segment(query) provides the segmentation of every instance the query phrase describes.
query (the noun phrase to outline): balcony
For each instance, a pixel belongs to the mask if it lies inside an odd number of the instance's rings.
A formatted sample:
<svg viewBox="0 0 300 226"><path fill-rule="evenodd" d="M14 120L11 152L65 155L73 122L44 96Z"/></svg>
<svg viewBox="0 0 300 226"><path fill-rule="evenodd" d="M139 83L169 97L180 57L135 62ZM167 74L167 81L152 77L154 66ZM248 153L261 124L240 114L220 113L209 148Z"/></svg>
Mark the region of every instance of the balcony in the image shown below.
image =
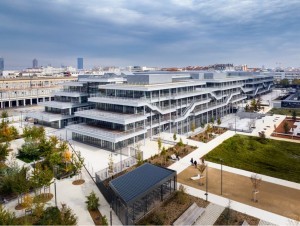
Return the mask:
<svg viewBox="0 0 300 226"><path fill-rule="evenodd" d="M114 130L110 130L93 126L92 126L85 124L76 124L68 126L67 125L66 129L72 132L88 136L107 141L116 143L142 134L145 134L148 130L143 127L138 127L134 129L125 131Z"/></svg>
<svg viewBox="0 0 300 226"><path fill-rule="evenodd" d="M52 101L48 101L46 102L42 102L38 103L38 105L48 107L62 109L69 109L69 108L85 106L90 105L87 103L72 102L68 102Z"/></svg>
<svg viewBox="0 0 300 226"><path fill-rule="evenodd" d="M88 96L88 93L74 91L60 90L61 91L53 92L52 95L57 96L75 97Z"/></svg>
<svg viewBox="0 0 300 226"><path fill-rule="evenodd" d="M74 116L72 115L67 115L55 113L48 112L42 111L37 112L35 111L33 112L29 112L24 115L27 117L33 118L35 119L48 122L52 122L61 120L65 119L74 118Z"/></svg>
<svg viewBox="0 0 300 226"><path fill-rule="evenodd" d="M79 111L75 112L75 115L80 117L93 119L95 120L106 121L110 122L124 125L135 122L145 120L147 119L147 116L142 114L125 114L114 112L105 111L96 109L89 109L91 110L87 110Z"/></svg>

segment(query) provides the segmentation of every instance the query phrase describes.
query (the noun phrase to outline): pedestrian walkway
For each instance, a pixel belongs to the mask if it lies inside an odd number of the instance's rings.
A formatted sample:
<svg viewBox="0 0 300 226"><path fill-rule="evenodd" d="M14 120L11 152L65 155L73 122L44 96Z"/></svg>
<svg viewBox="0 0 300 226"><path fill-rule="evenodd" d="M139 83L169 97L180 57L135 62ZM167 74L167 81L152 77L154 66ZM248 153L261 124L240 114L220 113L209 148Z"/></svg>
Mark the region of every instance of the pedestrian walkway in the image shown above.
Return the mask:
<svg viewBox="0 0 300 226"><path fill-rule="evenodd" d="M264 210L247 205L236 201L232 200L210 193L208 193L208 201L215 204L225 207L227 207L229 202L230 201L230 208L237 211L263 220L272 224L281 225L291 225L289 224L293 223L296 225L300 223L289 218L284 217ZM205 195L205 191L198 189L186 185L182 185L186 188L186 192L191 195L204 199L206 198ZM182 184L178 183L178 187Z"/></svg>
<svg viewBox="0 0 300 226"><path fill-rule="evenodd" d="M258 226L266 226L270 225L271 226L275 226L275 224L273 224L264 220L260 220L258 224Z"/></svg>
<svg viewBox="0 0 300 226"><path fill-rule="evenodd" d="M233 131L226 131L226 132L217 137L211 141L207 143L204 143L198 142L198 148L194 151L181 159L181 160L176 162L170 166L169 167L170 169L178 171L177 172L177 174L178 174L187 168L191 163L190 164L190 159L192 158L198 162L200 162L200 158L202 157L209 152L222 143L222 142L235 135L235 132ZM188 142L190 142L189 139Z"/></svg>
<svg viewBox="0 0 300 226"><path fill-rule="evenodd" d="M201 217L196 221L195 225L214 225L214 224L219 217L221 215L225 208L222 206L216 204L210 203L205 209L205 211Z"/></svg>

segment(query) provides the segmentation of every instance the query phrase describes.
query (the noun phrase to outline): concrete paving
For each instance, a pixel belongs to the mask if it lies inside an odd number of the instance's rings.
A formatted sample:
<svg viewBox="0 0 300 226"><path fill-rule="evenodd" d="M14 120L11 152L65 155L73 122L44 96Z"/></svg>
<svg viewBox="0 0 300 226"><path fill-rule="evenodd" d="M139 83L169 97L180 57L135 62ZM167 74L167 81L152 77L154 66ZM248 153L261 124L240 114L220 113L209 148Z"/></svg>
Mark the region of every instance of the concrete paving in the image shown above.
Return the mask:
<svg viewBox="0 0 300 226"><path fill-rule="evenodd" d="M196 221L195 225L214 225L214 224L219 217L221 215L225 208L226 207L222 206L212 203L210 203L205 209L205 211L201 217Z"/></svg>

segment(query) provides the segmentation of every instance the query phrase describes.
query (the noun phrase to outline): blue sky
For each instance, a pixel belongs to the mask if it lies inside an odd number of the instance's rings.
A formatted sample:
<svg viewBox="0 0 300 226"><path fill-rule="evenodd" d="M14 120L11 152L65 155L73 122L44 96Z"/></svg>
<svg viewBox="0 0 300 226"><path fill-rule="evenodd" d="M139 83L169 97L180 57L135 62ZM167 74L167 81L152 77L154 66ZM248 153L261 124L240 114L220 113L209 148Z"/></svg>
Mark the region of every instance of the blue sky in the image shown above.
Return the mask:
<svg viewBox="0 0 300 226"><path fill-rule="evenodd" d="M53 66L68 65L76 66L76 57L84 57L85 67L110 65L123 66L129 65L170 66L205 65L219 63L247 64L251 66L265 66L275 67L278 61L284 66L300 66L300 0L251 0L139 0L24 0L0 0L0 56L4 57L7 68L28 67L32 65L32 59L37 57L40 65L52 64Z"/></svg>

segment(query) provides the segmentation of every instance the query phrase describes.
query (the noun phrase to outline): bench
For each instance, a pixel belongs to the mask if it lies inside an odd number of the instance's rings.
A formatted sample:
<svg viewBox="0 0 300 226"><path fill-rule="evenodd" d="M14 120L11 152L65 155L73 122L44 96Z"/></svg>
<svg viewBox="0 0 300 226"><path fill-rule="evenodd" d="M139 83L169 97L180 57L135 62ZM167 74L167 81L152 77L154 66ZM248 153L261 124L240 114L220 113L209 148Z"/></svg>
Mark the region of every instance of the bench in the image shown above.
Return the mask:
<svg viewBox="0 0 300 226"><path fill-rule="evenodd" d="M205 212L205 208L203 208L199 207L196 203L194 203L173 223L174 226L185 225L191 225L195 224L195 223L200 216Z"/></svg>
<svg viewBox="0 0 300 226"><path fill-rule="evenodd" d="M177 159L175 154L173 154L170 156L171 160L176 161L177 160L179 159Z"/></svg>

